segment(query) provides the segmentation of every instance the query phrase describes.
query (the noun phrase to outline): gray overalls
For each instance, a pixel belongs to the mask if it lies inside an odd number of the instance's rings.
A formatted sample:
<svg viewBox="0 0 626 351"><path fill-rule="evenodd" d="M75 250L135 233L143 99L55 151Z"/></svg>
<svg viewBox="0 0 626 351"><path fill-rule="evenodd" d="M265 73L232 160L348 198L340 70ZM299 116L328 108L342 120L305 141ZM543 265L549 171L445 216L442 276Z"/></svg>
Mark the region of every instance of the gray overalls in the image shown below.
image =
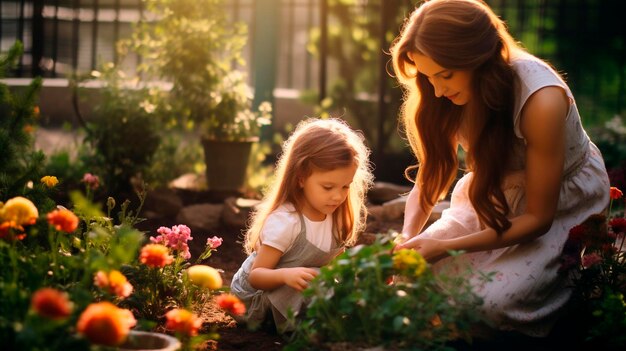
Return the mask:
<svg viewBox="0 0 626 351"><path fill-rule="evenodd" d="M252 287L247 280L256 256L256 251L245 260L239 270L235 273L231 285L231 292L238 297L245 303L247 310L244 320L253 327L263 322L270 310L277 329L280 333L293 330L295 326L287 317L289 309L296 314L306 304L302 293L286 285L270 291L258 290ZM327 264L342 250L335 239L329 252L325 252L307 240L304 219L300 213L301 230L290 249L283 254L275 268L282 268L303 267L318 268Z"/></svg>

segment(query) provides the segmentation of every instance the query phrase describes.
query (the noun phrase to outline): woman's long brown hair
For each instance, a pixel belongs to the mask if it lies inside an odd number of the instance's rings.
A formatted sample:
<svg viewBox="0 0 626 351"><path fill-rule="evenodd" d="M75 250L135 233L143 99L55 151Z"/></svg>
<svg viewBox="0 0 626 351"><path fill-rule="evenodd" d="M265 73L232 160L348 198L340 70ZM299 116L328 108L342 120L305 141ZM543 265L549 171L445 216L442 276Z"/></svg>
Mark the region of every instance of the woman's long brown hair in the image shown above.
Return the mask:
<svg viewBox="0 0 626 351"><path fill-rule="evenodd" d="M516 76L510 63L512 55L522 50L508 32L504 24L484 2L476 0L433 0L426 2L412 13L391 49L396 76L405 89L405 100L402 112L401 121L410 145L418 160L418 165L407 168L407 176L409 170L419 167L415 181L420 189L420 203L423 208L433 206L437 201L445 196L456 177L458 167L457 148L459 134L465 138L468 146L466 162L468 169L474 173L469 189L469 197L483 225L490 227L501 233L509 228L511 224L507 217L509 208L501 187L515 139L513 121L513 110L515 102ZM433 88L426 76L418 72L417 68L409 57L408 53L417 53L429 57L439 65L450 70L463 70L471 72L471 99L466 105L458 106L444 98L437 98Z"/></svg>

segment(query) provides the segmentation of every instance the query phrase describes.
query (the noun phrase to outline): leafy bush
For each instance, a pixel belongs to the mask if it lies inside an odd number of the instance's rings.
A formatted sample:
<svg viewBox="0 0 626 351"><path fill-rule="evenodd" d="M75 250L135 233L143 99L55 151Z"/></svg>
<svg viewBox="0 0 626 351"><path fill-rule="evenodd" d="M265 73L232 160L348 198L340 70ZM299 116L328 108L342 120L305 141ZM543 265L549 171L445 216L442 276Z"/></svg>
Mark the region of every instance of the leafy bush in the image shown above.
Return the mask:
<svg viewBox="0 0 626 351"><path fill-rule="evenodd" d="M346 251L321 270L304 294L310 301L306 315L298 326L291 349L317 349L340 343L365 347L382 346L389 348L411 347L421 349L444 349L446 342L466 335L472 322L477 321L476 307L482 301L472 292L467 280L462 277L451 277L442 272L434 274L424 259L415 250L401 250L393 253L393 244L389 235L379 236L372 245L360 245Z"/></svg>

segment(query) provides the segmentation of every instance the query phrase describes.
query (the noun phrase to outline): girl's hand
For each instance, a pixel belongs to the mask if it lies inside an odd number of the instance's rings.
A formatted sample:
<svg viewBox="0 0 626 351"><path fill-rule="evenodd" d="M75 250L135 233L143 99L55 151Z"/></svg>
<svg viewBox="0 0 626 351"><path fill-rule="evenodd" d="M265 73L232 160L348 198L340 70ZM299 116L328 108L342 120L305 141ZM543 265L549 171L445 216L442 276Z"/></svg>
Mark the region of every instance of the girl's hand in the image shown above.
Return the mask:
<svg viewBox="0 0 626 351"><path fill-rule="evenodd" d="M296 267L292 268L284 268L281 270L283 275L285 284L293 288L298 291L302 291L308 287L310 281L318 275L318 271L314 269L305 267Z"/></svg>
<svg viewBox="0 0 626 351"><path fill-rule="evenodd" d="M418 235L418 236L412 238L403 243L396 246L394 250L405 249L414 249L420 253L427 261L432 263L444 258L448 255L447 250L445 246L445 240L442 240L422 237Z"/></svg>

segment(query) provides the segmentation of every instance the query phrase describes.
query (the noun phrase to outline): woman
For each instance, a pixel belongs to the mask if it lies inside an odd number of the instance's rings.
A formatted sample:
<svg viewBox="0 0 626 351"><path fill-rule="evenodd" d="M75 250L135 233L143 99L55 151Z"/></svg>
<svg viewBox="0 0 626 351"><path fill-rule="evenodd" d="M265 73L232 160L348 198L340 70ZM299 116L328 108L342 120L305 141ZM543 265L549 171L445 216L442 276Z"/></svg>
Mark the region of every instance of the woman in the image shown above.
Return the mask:
<svg viewBox="0 0 626 351"><path fill-rule="evenodd" d="M506 29L505 25L484 2L473 0L435 0L426 2L412 13L391 49L395 73L407 92L401 117L412 149L417 157L419 166L414 187L408 197L400 248L415 248L431 263L444 258L449 250L461 250L465 252L460 261L475 271L496 273L491 281L485 282L475 276L471 279L477 293L484 298L483 314L493 328L518 331L533 336L546 336L570 294L565 278L558 275L559 258L570 228L580 223L590 215L603 211L608 203L609 183L601 154L583 130L573 95L559 74L547 64L519 47ZM467 174L454 186L450 208L443 213L441 218L419 235L436 202L446 195L456 177L458 165L457 148L460 144L466 153ZM451 266L451 261L447 259L438 262L437 267Z"/></svg>

